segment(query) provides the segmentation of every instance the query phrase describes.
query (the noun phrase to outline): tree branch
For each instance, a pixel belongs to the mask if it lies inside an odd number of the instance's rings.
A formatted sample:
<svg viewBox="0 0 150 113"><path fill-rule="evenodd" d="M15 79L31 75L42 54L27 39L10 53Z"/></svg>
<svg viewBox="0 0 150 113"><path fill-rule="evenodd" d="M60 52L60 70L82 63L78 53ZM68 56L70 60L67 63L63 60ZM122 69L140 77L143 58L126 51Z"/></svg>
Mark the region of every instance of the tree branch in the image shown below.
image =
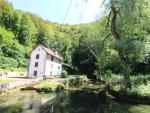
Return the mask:
<svg viewBox="0 0 150 113"><path fill-rule="evenodd" d="M101 3L101 7L104 5L105 1L106 0L103 0L102 5Z"/></svg>
<svg viewBox="0 0 150 113"><path fill-rule="evenodd" d="M96 53L93 51L91 46L87 44L88 48L93 56L94 56L95 59L98 63L98 59ZM106 42L107 38L112 34L108 34L108 36L107 34L102 43L102 47L104 48L105 40ZM82 64L86 63L92 59L92 57L89 58L81 62L80 64ZM101 55L102 51L102 49L100 53Z"/></svg>

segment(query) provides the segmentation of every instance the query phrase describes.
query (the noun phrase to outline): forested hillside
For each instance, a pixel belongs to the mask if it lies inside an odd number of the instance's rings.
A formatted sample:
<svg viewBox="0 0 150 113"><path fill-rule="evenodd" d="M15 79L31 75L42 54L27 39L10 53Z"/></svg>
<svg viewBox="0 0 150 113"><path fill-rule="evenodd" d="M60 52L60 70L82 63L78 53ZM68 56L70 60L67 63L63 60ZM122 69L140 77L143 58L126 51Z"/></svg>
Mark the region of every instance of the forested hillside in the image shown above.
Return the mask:
<svg viewBox="0 0 150 113"><path fill-rule="evenodd" d="M64 58L64 62L76 68L69 68L68 71L72 73L81 73L91 75L99 75L99 73L111 72L116 73L122 73L122 66L119 60L118 53L117 53L115 40L110 34L106 28L107 24L107 17L102 17L99 21L92 23L88 24L74 25L63 25L47 21L33 14L14 9L12 5L5 0L0 0L0 69L16 70L17 69L27 69L29 56L29 52L38 44L41 44L50 49L54 51L57 50ZM130 18L126 18L125 14L121 16L125 20L122 22L118 21L118 26L121 37L125 37L122 41L121 39L122 48L127 58L131 68L133 74L142 73L150 73L150 56L149 51L150 45L148 42L150 39L150 19L147 15L148 10L145 9L143 15L141 14L139 18L135 18L141 21L135 21L132 23L128 23Z"/></svg>

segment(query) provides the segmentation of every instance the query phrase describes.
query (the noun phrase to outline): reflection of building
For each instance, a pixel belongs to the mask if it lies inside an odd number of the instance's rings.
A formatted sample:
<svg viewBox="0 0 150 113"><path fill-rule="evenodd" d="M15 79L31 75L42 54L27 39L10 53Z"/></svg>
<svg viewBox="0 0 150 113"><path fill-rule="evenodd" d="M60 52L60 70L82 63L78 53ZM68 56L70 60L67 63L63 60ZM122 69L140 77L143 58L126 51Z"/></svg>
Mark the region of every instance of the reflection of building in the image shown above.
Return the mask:
<svg viewBox="0 0 150 113"><path fill-rule="evenodd" d="M54 112L53 108L53 104L51 107L50 105L50 109L49 113L53 113Z"/></svg>
<svg viewBox="0 0 150 113"><path fill-rule="evenodd" d="M39 45L31 51L30 55L29 68L28 73L28 77L40 77L45 76L49 77L53 75L60 75L62 68L62 64L63 58L59 56L57 52L54 52L45 47L41 45Z"/></svg>

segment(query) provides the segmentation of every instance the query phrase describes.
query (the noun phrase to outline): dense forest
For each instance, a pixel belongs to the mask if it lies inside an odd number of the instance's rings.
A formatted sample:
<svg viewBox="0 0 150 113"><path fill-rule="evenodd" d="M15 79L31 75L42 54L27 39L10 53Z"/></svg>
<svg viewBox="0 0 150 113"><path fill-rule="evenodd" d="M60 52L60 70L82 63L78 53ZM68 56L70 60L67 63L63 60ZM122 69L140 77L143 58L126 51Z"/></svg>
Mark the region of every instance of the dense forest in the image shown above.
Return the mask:
<svg viewBox="0 0 150 113"><path fill-rule="evenodd" d="M118 74L123 73L125 66L121 64L120 58L123 58L124 61L128 66L130 68L131 74L135 75L140 73L142 74L146 74L150 72L150 16L148 15L150 3L146 0L141 3L139 0L131 7L129 2L126 2L126 7L121 7L121 4L117 5L122 8L121 13L116 22L117 24L117 30L120 37L125 37L116 40L114 32L112 28L113 26L113 17L115 13L115 9L112 9L110 15L102 17L97 21L92 23L76 25L63 25L44 20L40 17L34 14L29 13L14 9L12 5L5 0L0 0L0 69L15 71L17 69L22 70L26 70L28 66L29 53L37 44L41 44L50 49L54 51L58 51L60 55L62 55L65 63L71 66L67 68L68 72L75 74L86 74L90 77L94 78L98 75L103 75L103 73L113 73ZM113 13L112 20L110 18Z"/></svg>

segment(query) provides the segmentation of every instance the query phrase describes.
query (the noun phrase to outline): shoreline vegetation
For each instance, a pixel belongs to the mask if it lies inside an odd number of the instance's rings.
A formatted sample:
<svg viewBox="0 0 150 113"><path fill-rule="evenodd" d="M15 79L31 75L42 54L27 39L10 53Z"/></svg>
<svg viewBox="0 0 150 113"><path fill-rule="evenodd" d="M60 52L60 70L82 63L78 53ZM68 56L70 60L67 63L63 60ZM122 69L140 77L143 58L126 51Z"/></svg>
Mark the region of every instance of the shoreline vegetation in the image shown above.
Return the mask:
<svg viewBox="0 0 150 113"><path fill-rule="evenodd" d="M38 92L39 93L46 93L59 92L63 90L74 91L80 90L85 91L97 93L99 95L105 97L109 94L117 99L117 100L126 102L133 103L150 104L150 77L149 75L145 75L131 76L132 86L133 86L132 89L127 89L122 85L123 76L119 75L111 74L105 74L101 79L101 80L94 82L90 79L88 79L86 75L78 76L80 75L71 75L73 76L66 75L64 78L58 77L41 81L36 84L31 84L23 86L24 87L17 88L15 89L26 90L34 90ZM12 89L7 90L9 91L4 91L7 95L10 90L14 90ZM3 94L5 93L0 93Z"/></svg>
<svg viewBox="0 0 150 113"><path fill-rule="evenodd" d="M85 83L88 82L88 78L85 76L84 75L80 76L74 75L76 76L72 76L65 78L58 78L58 77L51 79L44 80L42 81L38 84L32 87L27 87L20 89L23 90L35 90L40 93L48 93L55 92L63 90L68 90L70 86L71 87L79 87L84 86Z"/></svg>
<svg viewBox="0 0 150 113"><path fill-rule="evenodd" d="M123 81L123 77L124 76L118 75L111 74L113 75L106 76L105 79L107 81L106 85L107 83L107 88L109 93L117 99L121 101L129 102L134 103L139 103L150 104L150 75L141 75L131 76L132 89L126 89L123 84L122 81Z"/></svg>
<svg viewBox="0 0 150 113"><path fill-rule="evenodd" d="M24 90L35 90L40 93L45 93L58 92L63 90L74 91L81 90L83 91L94 92L101 96L105 97L109 95L113 96L116 100L123 101L130 103L133 103L150 104L150 79L149 75L144 75L146 76L141 75L135 76L131 76L132 84L132 89L127 89L123 86L122 82L123 78L121 75L116 75L112 74L112 75L108 77L108 76L103 77L103 81L105 81L105 83L100 81L98 82L93 82L85 76L78 76L63 78L56 78L56 80L47 80L43 81L39 84L34 87L28 87L21 89Z"/></svg>

